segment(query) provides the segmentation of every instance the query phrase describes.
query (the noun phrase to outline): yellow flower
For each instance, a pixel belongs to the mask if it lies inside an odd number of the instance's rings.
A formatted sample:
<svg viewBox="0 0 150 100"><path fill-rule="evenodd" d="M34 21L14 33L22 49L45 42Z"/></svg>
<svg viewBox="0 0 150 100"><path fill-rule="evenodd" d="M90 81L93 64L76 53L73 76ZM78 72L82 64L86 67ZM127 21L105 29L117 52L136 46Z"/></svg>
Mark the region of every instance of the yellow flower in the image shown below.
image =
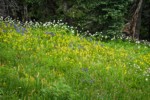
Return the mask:
<svg viewBox="0 0 150 100"><path fill-rule="evenodd" d="M108 66L107 65L106 70L109 70L110 68L110 66Z"/></svg>

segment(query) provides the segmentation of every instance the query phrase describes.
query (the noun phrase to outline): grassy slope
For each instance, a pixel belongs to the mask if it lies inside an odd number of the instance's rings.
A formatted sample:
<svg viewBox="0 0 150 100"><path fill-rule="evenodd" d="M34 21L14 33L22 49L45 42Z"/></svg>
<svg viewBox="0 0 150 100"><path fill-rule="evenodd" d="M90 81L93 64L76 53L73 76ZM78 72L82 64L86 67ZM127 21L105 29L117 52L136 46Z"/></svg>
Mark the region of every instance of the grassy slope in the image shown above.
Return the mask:
<svg viewBox="0 0 150 100"><path fill-rule="evenodd" d="M16 33L16 31L6 32L0 31L0 99L21 99L58 100L103 100L148 100L150 97L150 48L146 46L127 42L121 42L113 41L106 43L98 41L89 40L84 38L80 36L76 36L69 34L65 34L69 32L63 29L53 28L45 29L35 28L37 29L28 29L29 31L23 35ZM52 31L56 34L45 34L45 32L49 32Z"/></svg>

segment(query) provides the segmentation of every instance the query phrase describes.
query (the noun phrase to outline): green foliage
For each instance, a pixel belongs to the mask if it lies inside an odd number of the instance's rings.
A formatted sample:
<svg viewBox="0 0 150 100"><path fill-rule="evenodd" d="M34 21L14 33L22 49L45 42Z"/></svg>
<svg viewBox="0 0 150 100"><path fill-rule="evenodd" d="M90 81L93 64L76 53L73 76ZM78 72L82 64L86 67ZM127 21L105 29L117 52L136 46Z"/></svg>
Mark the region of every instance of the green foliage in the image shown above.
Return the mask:
<svg viewBox="0 0 150 100"><path fill-rule="evenodd" d="M65 22L67 22L71 25L78 27L78 29L84 31L88 30L93 34L96 32L100 32L104 33L101 35L106 35L110 37L108 38L111 38L117 34L118 34L122 33L120 31L124 22L124 15L127 11L128 3L131 1L129 0L112 0L114 1L106 0L77 0L69 1L59 0L55 1L51 0L25 0L26 4L29 5L28 12L29 10L29 16L31 19L35 19L39 21L59 20L61 19Z"/></svg>
<svg viewBox="0 0 150 100"><path fill-rule="evenodd" d="M17 26L5 26L5 21L1 21L1 26L6 28L0 28L2 30L0 36L0 99L4 100L11 99L25 99L34 100L38 99L41 100L45 99L56 100L100 100L98 99L114 100L118 99L119 100L125 99L126 100L145 100L149 99L150 93L150 84L149 86L150 78L150 47L143 44L119 41L113 41L105 43L104 42L92 40L91 38L86 38L79 36L78 32L75 36L75 31L70 27L65 24L61 23L56 23L48 22L43 24L41 23L27 23L22 26L18 26L21 25L16 22ZM22 29L22 27L27 28L25 32L22 31L18 32L18 27ZM13 23L13 21L8 21L8 25ZM11 29L13 31L8 31Z"/></svg>
<svg viewBox="0 0 150 100"><path fill-rule="evenodd" d="M5 4L8 5L8 6L8 10L3 12L8 12L8 14L14 18L19 17L19 19L25 22L27 20L34 20L40 22L50 21L57 20L62 20L63 22L67 22L69 25L77 27L80 31L84 32L89 35L94 34L97 32L99 36L96 37L106 36L107 34L107 39L111 39L121 34L122 33L121 31L124 24L130 20L132 15L130 12L134 13L134 9L132 12L131 8L134 8L134 4L135 6L137 0L56 0L18 0L13 2L15 2L15 3L11 5L8 3ZM145 0L144 2L142 14L142 23L141 36L139 37L149 39L150 35L149 36L150 31L149 24L149 18L150 14L149 13L149 8L148 10L150 4L149 0ZM11 8L13 7L9 7L10 6L17 6L12 9Z"/></svg>

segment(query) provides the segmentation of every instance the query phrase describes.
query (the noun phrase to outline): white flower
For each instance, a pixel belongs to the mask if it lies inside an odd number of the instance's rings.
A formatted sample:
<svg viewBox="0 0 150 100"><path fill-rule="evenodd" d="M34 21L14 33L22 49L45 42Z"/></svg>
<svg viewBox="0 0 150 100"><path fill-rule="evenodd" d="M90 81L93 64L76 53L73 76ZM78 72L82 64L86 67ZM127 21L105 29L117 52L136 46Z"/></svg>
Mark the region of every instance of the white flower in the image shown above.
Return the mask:
<svg viewBox="0 0 150 100"><path fill-rule="evenodd" d="M137 44L141 43L139 42L141 41L136 41Z"/></svg>
<svg viewBox="0 0 150 100"><path fill-rule="evenodd" d="M140 46L138 46L138 49L140 49Z"/></svg>
<svg viewBox="0 0 150 100"><path fill-rule="evenodd" d="M148 78L144 79L147 81L148 81Z"/></svg>

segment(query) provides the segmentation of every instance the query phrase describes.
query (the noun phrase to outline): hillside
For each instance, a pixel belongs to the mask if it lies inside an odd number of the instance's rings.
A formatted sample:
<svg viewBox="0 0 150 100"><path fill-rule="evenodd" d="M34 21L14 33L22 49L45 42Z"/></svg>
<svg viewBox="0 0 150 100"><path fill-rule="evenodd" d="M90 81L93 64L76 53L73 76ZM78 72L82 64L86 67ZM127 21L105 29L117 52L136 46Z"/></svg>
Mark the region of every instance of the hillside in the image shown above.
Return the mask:
<svg viewBox="0 0 150 100"><path fill-rule="evenodd" d="M53 23L49 22L45 24L33 23L27 23L22 26L19 24L11 24L14 22L5 22L1 21L0 26L0 93L0 100L15 100L19 99L24 100L78 100L148 100L150 97L150 47L146 45L138 43L126 42L116 40L105 42L93 40L93 39L84 37L78 34L74 35L76 31L64 24L60 23Z"/></svg>

